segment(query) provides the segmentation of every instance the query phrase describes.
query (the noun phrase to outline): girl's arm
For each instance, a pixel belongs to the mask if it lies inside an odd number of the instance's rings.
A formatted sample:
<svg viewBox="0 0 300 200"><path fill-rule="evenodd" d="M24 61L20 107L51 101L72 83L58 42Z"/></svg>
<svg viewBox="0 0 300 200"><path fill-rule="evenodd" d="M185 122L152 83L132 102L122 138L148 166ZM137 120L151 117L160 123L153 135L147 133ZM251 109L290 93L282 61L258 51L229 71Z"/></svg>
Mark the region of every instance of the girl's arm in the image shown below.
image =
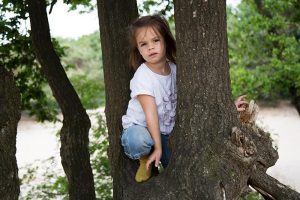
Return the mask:
<svg viewBox="0 0 300 200"><path fill-rule="evenodd" d="M159 124L157 107L155 102L155 98L149 95L138 95L137 98L141 105L145 114L146 121L147 125L147 127L154 141L154 150L153 152L148 159L146 166L147 170L149 170L149 167L154 160L155 162L155 166L157 167L160 161L160 160L162 153L160 130Z"/></svg>

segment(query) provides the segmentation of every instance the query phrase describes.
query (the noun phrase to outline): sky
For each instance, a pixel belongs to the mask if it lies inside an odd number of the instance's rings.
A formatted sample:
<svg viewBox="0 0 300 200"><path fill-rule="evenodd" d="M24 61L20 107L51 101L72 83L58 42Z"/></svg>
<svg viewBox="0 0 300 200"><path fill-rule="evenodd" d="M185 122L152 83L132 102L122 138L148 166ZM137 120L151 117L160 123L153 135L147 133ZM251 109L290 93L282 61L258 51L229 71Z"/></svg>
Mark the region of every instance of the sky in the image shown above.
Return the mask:
<svg viewBox="0 0 300 200"><path fill-rule="evenodd" d="M97 9L89 13L80 14L79 11L72 11L68 12L68 6L62 3L62 1L58 1L54 7L52 13L48 16L51 34L53 37L57 37L70 38L76 39L83 35L86 35L98 30L99 28L98 20ZM235 8L241 0L227 0L227 4L231 5ZM138 2L140 1L142 0L138 0Z"/></svg>
<svg viewBox="0 0 300 200"><path fill-rule="evenodd" d="M49 24L52 37L56 37L73 38L75 39L83 35L89 34L99 29L97 10L97 9L89 13L86 13L80 14L79 11L72 11L68 12L69 6L66 5L61 2L63 1L58 1L56 5L53 8L52 13L48 15Z"/></svg>

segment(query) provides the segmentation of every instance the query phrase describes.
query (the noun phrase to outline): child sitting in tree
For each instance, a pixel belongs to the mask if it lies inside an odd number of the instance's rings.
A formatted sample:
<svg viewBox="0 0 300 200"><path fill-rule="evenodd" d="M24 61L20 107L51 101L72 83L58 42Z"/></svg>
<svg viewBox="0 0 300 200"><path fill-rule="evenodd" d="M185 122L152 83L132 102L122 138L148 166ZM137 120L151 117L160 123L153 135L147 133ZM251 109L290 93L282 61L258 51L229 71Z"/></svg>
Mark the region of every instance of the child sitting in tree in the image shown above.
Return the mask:
<svg viewBox="0 0 300 200"><path fill-rule="evenodd" d="M125 154L130 158L135 160L139 159L140 165L137 171L135 179L138 183L149 179L151 175L150 167L153 161L157 168L160 161L164 169L168 164L170 155L170 151L168 147L168 138L175 124L176 104L177 100L176 83L176 67L175 63L176 47L175 41L166 20L156 14L152 16L145 16L138 19L131 25L130 34L131 39L130 62L136 71L130 83L131 95L126 114L122 118L122 124L124 129L121 138L121 143L124 149ZM240 106L246 102L242 99L246 96L240 96L236 102L236 106L239 112L244 109Z"/></svg>

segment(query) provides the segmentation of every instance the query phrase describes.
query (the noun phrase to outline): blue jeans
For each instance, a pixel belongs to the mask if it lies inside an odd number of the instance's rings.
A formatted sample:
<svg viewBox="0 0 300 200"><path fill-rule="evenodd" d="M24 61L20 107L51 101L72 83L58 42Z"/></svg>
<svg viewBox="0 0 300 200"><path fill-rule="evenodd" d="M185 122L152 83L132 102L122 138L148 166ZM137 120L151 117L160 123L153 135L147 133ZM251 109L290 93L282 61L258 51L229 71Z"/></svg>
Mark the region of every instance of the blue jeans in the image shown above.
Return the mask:
<svg viewBox="0 0 300 200"><path fill-rule="evenodd" d="M133 125L126 129L124 129L121 138L121 143L124 149L125 154L130 158L136 160L145 155L149 155L152 148L154 144L154 142L147 128L139 125ZM170 155L170 151L168 147L168 140L169 136L167 135L161 134L162 152L161 162L164 168L167 167L169 160Z"/></svg>

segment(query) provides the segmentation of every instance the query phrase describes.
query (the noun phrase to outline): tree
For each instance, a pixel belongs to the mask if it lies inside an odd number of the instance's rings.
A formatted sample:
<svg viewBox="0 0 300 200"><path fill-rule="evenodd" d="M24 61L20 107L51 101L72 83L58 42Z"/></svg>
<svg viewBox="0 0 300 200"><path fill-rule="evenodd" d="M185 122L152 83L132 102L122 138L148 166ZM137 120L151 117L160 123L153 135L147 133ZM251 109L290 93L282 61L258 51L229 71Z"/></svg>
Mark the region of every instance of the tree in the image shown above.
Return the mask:
<svg viewBox="0 0 300 200"><path fill-rule="evenodd" d="M17 163L16 158L16 146L17 124L20 119L21 115L20 110L21 102L20 97L20 93L15 84L12 73L7 71L3 66L0 66L0 181L0 196L4 199L8 199L17 200L20 192Z"/></svg>
<svg viewBox="0 0 300 200"><path fill-rule="evenodd" d="M63 122L63 126L60 132L61 142L61 157L63 167L68 179L70 199L95 199L95 196L93 176L91 168L88 146L89 140L88 135L90 127L90 120L75 91L67 77L58 57L54 50L51 40L47 15L46 8L46 4L45 0L28 0L28 8L31 26L31 30L33 46L38 60L41 64L42 70L61 109L64 118Z"/></svg>
<svg viewBox="0 0 300 200"><path fill-rule="evenodd" d="M232 101L229 74L227 39L226 28L226 8L225 1L210 0L212 1L192 1L188 3L183 0L175 0L175 14L176 38L178 47L177 62L177 80L178 96L176 125L171 137L172 149L172 155L169 165L162 174L142 184L134 182L134 175L138 165L124 156L119 141L121 130L121 116L125 112L129 97L129 80L132 74L128 67L126 47L126 31L128 24L137 16L136 1L119 1L97 0L99 16L106 94L106 114L110 145L109 152L114 183L114 199L237 199L248 189L248 182L268 199L300 199L300 194L277 182L266 174L266 169L275 164L278 157L276 150L272 148L271 140L268 134L254 126L240 123ZM262 175L265 180L259 180Z"/></svg>
<svg viewBox="0 0 300 200"><path fill-rule="evenodd" d="M133 177L133 171L137 166L132 166L131 163L122 156L119 141L121 129L121 122L120 120L122 115L125 111L129 98L129 86L128 84L132 74L129 67L127 50L128 44L126 39L127 37L127 32L126 27L130 24L131 20L138 16L137 6L135 0L125 1L106 1L98 0L97 3L98 7L101 41L103 64L106 99L105 113L108 129L111 134L109 136L109 143L110 143L108 152L112 166L111 170L112 176L115 180L113 185L114 197L116 199L123 199L124 197L121 191L123 190L125 184L129 183L127 180ZM124 176L124 171L130 172L129 174Z"/></svg>

